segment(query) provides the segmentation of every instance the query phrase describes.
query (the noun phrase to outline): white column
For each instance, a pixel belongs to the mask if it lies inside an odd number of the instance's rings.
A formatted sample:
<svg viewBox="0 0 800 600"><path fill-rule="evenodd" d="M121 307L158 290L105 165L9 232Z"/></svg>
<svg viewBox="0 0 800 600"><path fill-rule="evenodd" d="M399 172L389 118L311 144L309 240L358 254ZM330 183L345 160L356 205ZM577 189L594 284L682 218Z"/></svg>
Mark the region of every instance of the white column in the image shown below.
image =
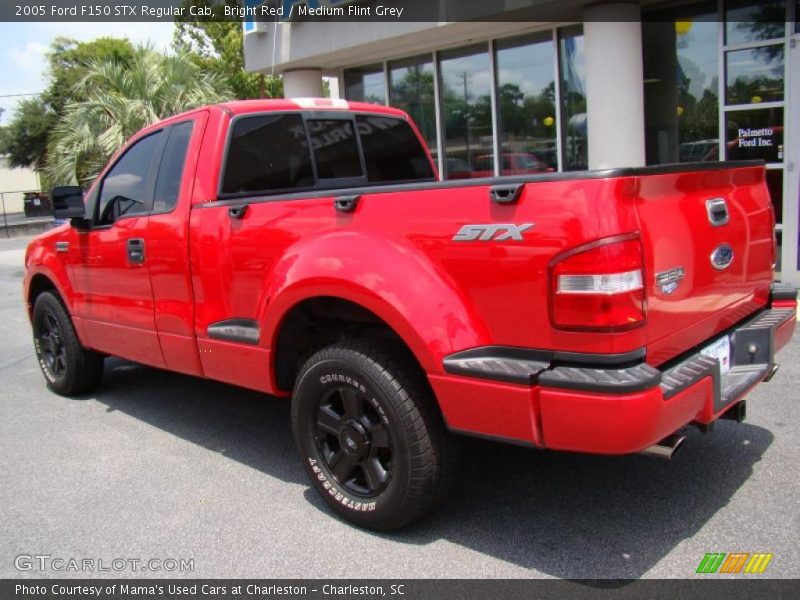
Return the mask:
<svg viewBox="0 0 800 600"><path fill-rule="evenodd" d="M638 5L626 3L611 3L589 6L584 11L584 35L585 45L588 142L589 169L644 166L645 162L643 75L641 24L641 13Z"/></svg>
<svg viewBox="0 0 800 600"><path fill-rule="evenodd" d="M321 69L298 69L293 70L284 71L282 75L284 90L284 97L288 98L319 97L323 97Z"/></svg>

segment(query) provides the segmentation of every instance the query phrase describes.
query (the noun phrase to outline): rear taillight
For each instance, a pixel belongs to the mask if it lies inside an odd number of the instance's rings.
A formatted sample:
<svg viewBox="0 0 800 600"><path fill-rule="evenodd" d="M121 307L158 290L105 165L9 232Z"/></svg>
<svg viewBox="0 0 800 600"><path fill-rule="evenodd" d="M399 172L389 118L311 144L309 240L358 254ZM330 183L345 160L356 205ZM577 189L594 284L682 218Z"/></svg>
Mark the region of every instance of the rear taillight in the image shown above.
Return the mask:
<svg viewBox="0 0 800 600"><path fill-rule="evenodd" d="M551 318L554 326L561 329L588 331L622 331L641 326L645 323L645 300L642 246L639 237L615 236L576 248L560 255L550 263L550 298Z"/></svg>

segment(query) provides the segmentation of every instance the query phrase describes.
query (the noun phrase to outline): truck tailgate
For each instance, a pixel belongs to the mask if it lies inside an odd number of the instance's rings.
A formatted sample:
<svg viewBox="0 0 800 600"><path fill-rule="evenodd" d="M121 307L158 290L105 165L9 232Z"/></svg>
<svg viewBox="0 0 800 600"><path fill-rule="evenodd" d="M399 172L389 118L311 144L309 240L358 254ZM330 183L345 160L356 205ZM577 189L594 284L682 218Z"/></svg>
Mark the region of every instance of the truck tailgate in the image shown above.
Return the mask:
<svg viewBox="0 0 800 600"><path fill-rule="evenodd" d="M638 178L636 202L645 254L645 277L647 292L647 363L658 365L708 340L767 304L774 260L774 215L761 166L740 167L645 175Z"/></svg>

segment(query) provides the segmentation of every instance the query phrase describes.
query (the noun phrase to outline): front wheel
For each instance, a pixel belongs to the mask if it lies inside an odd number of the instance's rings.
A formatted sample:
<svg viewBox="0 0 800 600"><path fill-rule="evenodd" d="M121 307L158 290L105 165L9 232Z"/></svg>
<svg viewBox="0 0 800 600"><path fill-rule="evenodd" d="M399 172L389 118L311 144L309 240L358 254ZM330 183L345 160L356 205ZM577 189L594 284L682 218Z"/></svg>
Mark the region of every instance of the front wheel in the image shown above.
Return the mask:
<svg viewBox="0 0 800 600"><path fill-rule="evenodd" d="M446 429L425 377L402 348L365 340L339 343L321 350L308 359L298 376L292 403L292 419L295 439L313 486L338 514L357 525L377 530L396 529L416 520L434 508L446 494L455 473L455 450L453 438Z"/></svg>
<svg viewBox="0 0 800 600"><path fill-rule="evenodd" d="M61 395L70 396L88 392L95 388L102 379L104 362L102 355L82 347L69 315L61 301L56 295L50 292L44 292L36 298L32 320L35 350L40 367L50 389Z"/></svg>

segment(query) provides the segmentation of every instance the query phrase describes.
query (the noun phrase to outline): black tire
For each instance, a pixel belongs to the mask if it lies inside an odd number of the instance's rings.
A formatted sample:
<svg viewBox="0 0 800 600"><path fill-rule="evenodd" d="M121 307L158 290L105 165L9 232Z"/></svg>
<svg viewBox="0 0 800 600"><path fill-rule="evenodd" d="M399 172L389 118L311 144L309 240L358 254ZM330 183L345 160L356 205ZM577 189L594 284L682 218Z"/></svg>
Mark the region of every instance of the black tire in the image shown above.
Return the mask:
<svg viewBox="0 0 800 600"><path fill-rule="evenodd" d="M104 359L102 355L82 347L68 313L60 299L53 292L44 292L36 298L33 311L33 330L35 351L43 374L50 389L60 395L73 396L88 392L97 387L103 376Z"/></svg>
<svg viewBox="0 0 800 600"><path fill-rule="evenodd" d="M453 436L448 432L425 376L403 348L370 340L354 340L334 344L309 357L298 376L292 402L292 420L295 439L313 486L336 513L357 525L374 530L390 530L402 527L430 512L445 496L455 476L456 447Z"/></svg>

